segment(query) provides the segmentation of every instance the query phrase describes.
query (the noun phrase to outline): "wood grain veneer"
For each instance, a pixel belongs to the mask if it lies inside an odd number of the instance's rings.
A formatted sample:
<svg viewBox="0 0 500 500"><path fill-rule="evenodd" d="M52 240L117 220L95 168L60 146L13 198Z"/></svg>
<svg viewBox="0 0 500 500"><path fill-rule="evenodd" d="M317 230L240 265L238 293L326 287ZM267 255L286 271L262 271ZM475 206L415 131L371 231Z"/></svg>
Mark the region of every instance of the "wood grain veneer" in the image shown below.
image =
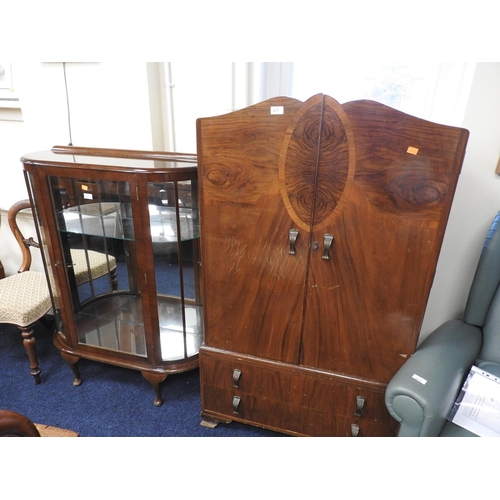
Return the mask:
<svg viewBox="0 0 500 500"><path fill-rule="evenodd" d="M354 404L356 394L368 390L365 408L377 408L378 422L365 418L361 435L394 435L394 423L379 416L384 413L383 391L386 383L415 349L469 133L464 129L427 122L372 101L357 101L340 105L334 98L320 94L304 102L279 97L224 116L200 119L197 123L205 319L205 344L200 354L204 417L234 419L299 435L344 435L350 432L349 415L339 408ZM262 380L259 391L252 392L253 404L243 401L250 395L241 393L242 413L232 415L232 396L242 391L219 383L219 363L228 373L242 364L241 355L256 358L255 363L245 364L245 378ZM289 253L289 231L298 230L294 256ZM325 260L324 235L332 235L333 243ZM282 106L283 114L272 114L269 109ZM262 362L278 363L264 370ZM218 352L218 363L213 363L213 352ZM314 410L317 399L321 401L320 410ZM288 386L290 399L282 394ZM295 369L293 377L284 374ZM298 414L297 423L289 423Z"/></svg>

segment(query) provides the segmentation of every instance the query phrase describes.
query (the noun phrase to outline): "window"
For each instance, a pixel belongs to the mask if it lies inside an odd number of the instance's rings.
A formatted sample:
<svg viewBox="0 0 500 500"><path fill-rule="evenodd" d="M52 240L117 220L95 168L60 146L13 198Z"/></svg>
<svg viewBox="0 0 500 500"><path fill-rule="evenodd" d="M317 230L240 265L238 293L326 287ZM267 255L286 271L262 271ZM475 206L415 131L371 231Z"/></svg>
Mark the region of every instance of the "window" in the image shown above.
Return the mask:
<svg viewBox="0 0 500 500"><path fill-rule="evenodd" d="M162 136L155 148L188 153L196 151L196 118L224 114L279 95L293 97L303 101L318 93L329 94L341 103L361 99L371 99L421 118L449 125L461 126L475 65L474 63L398 62L332 62L328 63L308 62L204 62L172 62L161 63L161 105L154 103L152 109L163 109L162 114L153 125L153 130L163 130Z"/></svg>
<svg viewBox="0 0 500 500"><path fill-rule="evenodd" d="M206 61L204 62L169 62L163 63L162 78L163 82L162 89L165 113L163 121L165 129L165 149L172 151L191 153L196 152L196 119L228 113L237 109L241 109L259 101L259 68L258 63L239 63Z"/></svg>
<svg viewBox="0 0 500 500"><path fill-rule="evenodd" d="M460 125L462 119L475 65L471 63L401 62L334 62L325 64L314 62L295 62L293 66L293 80L291 96L303 100L317 93L324 93L332 96L341 103L361 99L374 100L418 117L451 125Z"/></svg>
<svg viewBox="0 0 500 500"><path fill-rule="evenodd" d="M163 137L159 138L157 148L180 152L196 152L196 119L224 114L243 108L272 97L290 94L293 64L277 62L217 62L211 61L199 62L177 61L160 63L159 78L161 82L160 94L163 105L163 113L153 125L153 130L163 128ZM154 102L153 107L158 105Z"/></svg>

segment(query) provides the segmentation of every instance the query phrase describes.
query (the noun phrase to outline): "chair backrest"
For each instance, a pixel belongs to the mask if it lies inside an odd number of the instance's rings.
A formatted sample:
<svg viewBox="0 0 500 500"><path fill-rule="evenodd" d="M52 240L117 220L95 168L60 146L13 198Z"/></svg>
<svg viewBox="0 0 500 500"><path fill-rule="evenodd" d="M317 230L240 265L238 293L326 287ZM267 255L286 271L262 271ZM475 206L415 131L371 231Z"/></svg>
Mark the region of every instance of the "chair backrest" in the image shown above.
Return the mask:
<svg viewBox="0 0 500 500"><path fill-rule="evenodd" d="M483 328L483 343L479 356L479 360L500 362L500 211L494 219L484 244L470 291L464 315L464 322Z"/></svg>
<svg viewBox="0 0 500 500"><path fill-rule="evenodd" d="M25 237L20 229L17 219L19 212L26 209L33 209L29 200L23 200L15 203L8 211L8 224L21 250L22 258L22 262L18 272L23 272L29 270L32 262L31 247L39 248L39 244L34 241L33 237L25 238ZM5 272L3 264L0 259L0 279L5 278Z"/></svg>
<svg viewBox="0 0 500 500"><path fill-rule="evenodd" d="M22 200L12 205L8 212L8 220L9 226L21 250L22 256L22 262L18 272L20 273L29 270L32 262L31 247L39 248L39 244L34 241L33 237L25 238L25 237L20 229L17 221L17 217L20 211L27 209L32 209L31 204L29 200Z"/></svg>

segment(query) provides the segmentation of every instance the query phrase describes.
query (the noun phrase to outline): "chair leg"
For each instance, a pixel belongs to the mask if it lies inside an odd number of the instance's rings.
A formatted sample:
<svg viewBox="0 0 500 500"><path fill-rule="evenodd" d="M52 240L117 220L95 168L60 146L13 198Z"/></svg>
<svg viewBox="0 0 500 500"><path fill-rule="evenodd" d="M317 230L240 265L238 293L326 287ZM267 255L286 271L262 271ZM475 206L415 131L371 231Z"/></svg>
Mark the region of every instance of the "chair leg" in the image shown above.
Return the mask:
<svg viewBox="0 0 500 500"><path fill-rule="evenodd" d="M29 358L30 368L30 373L34 378L36 385L41 383L40 373L41 375L41 370L39 366L36 351L36 339L34 333L33 325L26 327L19 327L21 331L24 346Z"/></svg>

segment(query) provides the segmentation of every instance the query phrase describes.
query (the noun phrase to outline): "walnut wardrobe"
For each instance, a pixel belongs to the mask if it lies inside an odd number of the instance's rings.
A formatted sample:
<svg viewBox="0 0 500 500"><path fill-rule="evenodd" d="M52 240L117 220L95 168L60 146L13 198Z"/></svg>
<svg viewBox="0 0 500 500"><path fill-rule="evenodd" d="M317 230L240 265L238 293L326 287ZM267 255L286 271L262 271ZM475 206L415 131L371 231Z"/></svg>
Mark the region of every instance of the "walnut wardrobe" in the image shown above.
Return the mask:
<svg viewBox="0 0 500 500"><path fill-rule="evenodd" d="M384 403L384 390L389 380L415 349L468 139L468 130L428 122L372 101L362 100L341 104L328 95L318 94L304 102L286 97L274 98L226 115L197 120L199 193L205 342L199 353L203 425L237 421L293 435L314 436L389 436L397 434L397 422L390 417Z"/></svg>

